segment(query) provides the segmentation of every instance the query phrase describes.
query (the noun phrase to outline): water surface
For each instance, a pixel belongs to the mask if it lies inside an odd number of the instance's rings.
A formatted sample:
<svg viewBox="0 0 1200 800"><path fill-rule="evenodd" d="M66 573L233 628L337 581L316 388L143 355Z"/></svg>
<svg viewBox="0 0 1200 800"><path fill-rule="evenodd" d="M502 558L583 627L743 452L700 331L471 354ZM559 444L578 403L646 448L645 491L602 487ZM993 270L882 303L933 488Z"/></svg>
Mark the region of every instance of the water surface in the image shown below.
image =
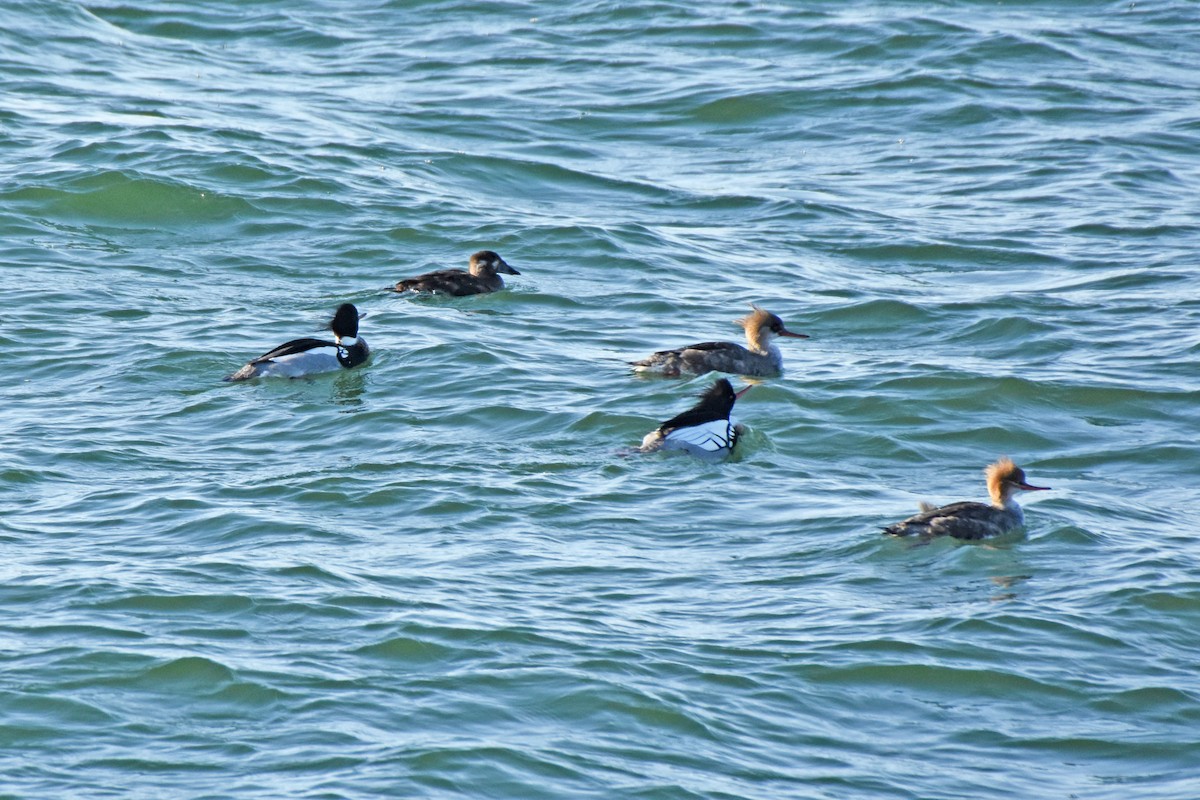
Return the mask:
<svg viewBox="0 0 1200 800"><path fill-rule="evenodd" d="M779 3L289 2L33 2L0 9L0 270L3 277L0 514L0 768L2 797L573 798L1195 798L1200 710L1200 573L1192 521L1198 499L1200 68L1193 3ZM621 455L711 381L637 379L624 363L661 348L727 337L753 301L813 338L782 341L786 371L738 401L750 434L732 463ZM877 530L929 501L982 499L982 467L1006 453L1052 491L1029 497L1025 535L993 545L889 542ZM283 340L309 335L344 301L357 303L375 357L365 369L310 380L224 384L219 378ZM522 271L501 294L457 300L390 296L379 289L432 267L458 266L488 247Z"/></svg>

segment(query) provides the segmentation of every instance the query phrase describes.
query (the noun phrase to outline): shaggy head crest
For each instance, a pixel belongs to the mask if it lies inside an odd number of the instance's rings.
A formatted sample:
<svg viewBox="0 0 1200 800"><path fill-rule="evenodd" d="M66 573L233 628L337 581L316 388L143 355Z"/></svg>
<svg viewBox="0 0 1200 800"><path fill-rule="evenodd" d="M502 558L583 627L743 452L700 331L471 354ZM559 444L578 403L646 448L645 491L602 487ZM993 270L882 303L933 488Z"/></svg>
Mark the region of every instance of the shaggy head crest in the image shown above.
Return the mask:
<svg viewBox="0 0 1200 800"><path fill-rule="evenodd" d="M778 316L755 304L751 304L752 312L745 317L735 320L735 323L740 325L748 331L752 332L764 327L774 330L783 328L783 322Z"/></svg>
<svg viewBox="0 0 1200 800"><path fill-rule="evenodd" d="M986 477L989 494L994 501L1003 502L1018 488L1023 488L1026 484L1025 473L1009 457L1002 457L994 463L985 468L984 472Z"/></svg>

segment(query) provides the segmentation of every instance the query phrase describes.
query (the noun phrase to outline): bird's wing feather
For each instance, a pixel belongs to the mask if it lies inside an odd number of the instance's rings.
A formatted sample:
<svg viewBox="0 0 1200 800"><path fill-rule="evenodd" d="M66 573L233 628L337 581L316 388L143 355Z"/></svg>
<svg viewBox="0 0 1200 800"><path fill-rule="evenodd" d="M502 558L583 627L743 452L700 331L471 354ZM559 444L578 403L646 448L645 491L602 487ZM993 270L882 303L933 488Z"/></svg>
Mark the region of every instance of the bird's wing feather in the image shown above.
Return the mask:
<svg viewBox="0 0 1200 800"><path fill-rule="evenodd" d="M989 522L994 509L987 504L970 501L963 501L939 507L927 508L920 513L884 528L885 533L899 536L916 534L931 535L941 535L947 533L947 527L953 523L955 538L982 538L995 533L995 526Z"/></svg>
<svg viewBox="0 0 1200 800"><path fill-rule="evenodd" d="M284 343L271 351L249 362L251 364L262 363L273 359L305 352L320 347L330 347L337 348L336 343L313 338L301 338Z"/></svg>
<svg viewBox="0 0 1200 800"><path fill-rule="evenodd" d="M731 342L703 342L690 345L679 349L679 351L692 350L696 350L708 352L720 352L724 351L735 352L742 350L741 346Z"/></svg>
<svg viewBox="0 0 1200 800"><path fill-rule="evenodd" d="M480 279L466 271L454 269L447 269L427 273L397 282L397 292L406 290L440 292L454 296L461 296L480 293L486 288Z"/></svg>

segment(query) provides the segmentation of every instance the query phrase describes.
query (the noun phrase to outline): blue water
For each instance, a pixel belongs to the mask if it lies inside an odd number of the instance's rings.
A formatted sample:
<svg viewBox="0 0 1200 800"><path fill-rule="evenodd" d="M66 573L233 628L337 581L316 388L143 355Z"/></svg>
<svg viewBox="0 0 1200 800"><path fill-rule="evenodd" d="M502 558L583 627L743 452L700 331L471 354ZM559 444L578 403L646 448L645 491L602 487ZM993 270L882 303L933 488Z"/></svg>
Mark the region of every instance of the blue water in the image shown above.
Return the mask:
<svg viewBox="0 0 1200 800"><path fill-rule="evenodd" d="M1195 2L847 3L221 2L32 2L0 7L0 365L6 378L0 417L0 797L241 798L1030 798L1195 799L1200 793L1200 563L1193 520L1200 498L1200 272L1200 20ZM754 388L736 407L750 431L728 464L624 452L712 381L636 378L625 362L690 342L734 338L750 303L762 304L811 340L782 340L785 373ZM1004 454L1053 491L1025 495L1026 532L992 544L888 541L877 530L930 502L985 498L981 468ZM340 302L355 302L375 357L364 369L307 380L223 384L221 377L285 340L316 333ZM486 247L522 271L495 295L459 299L402 297L379 290L429 268L458 267Z"/></svg>

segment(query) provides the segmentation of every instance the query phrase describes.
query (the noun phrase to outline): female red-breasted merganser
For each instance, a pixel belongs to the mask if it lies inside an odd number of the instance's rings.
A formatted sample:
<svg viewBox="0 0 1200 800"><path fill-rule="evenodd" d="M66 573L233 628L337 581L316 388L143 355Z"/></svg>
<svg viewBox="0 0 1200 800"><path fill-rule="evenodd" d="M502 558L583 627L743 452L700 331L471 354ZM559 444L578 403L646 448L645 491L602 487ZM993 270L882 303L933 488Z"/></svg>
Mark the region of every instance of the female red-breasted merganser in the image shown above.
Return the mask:
<svg viewBox="0 0 1200 800"><path fill-rule="evenodd" d="M921 504L921 513L884 528L883 533L898 536L915 535L926 538L941 536L950 536L958 539L973 540L999 536L1022 526L1024 521L1023 513L1013 496L1017 491L1039 491L1051 488L1027 484L1024 471L1007 458L1002 458L984 470L992 503L960 502L940 507L934 507L926 503Z"/></svg>
<svg viewBox="0 0 1200 800"><path fill-rule="evenodd" d="M399 281L392 291L400 292L411 291L444 294L452 296L463 296L494 292L504 288L504 281L497 273L520 275L518 271L509 265L495 252L488 250L482 250L473 254L469 261L469 272L458 269L448 269L430 272L412 278Z"/></svg>
<svg viewBox="0 0 1200 800"><path fill-rule="evenodd" d="M359 313L353 304L345 303L338 308L329 326L334 335L335 342L312 338L303 338L290 341L251 361L236 372L226 377L225 381L238 381L271 376L295 378L318 373L353 368L362 364L368 359L370 352L365 340L358 336Z"/></svg>
<svg viewBox="0 0 1200 800"><path fill-rule="evenodd" d="M682 374L701 374L714 371L750 376L772 376L782 370L782 355L772 341L774 337L810 338L806 335L788 331L778 316L753 304L752 312L744 318L734 321L745 329L748 348L731 342L704 342L673 350L660 351L643 360L631 362L636 372L654 373L669 377L676 377Z"/></svg>
<svg viewBox="0 0 1200 800"><path fill-rule="evenodd" d="M707 460L718 460L731 454L744 428L730 415L736 400L752 387L747 387L735 393L728 379L720 378L702 393L698 403L690 409L661 424L657 429L645 436L639 451L652 452L659 450L682 450Z"/></svg>

